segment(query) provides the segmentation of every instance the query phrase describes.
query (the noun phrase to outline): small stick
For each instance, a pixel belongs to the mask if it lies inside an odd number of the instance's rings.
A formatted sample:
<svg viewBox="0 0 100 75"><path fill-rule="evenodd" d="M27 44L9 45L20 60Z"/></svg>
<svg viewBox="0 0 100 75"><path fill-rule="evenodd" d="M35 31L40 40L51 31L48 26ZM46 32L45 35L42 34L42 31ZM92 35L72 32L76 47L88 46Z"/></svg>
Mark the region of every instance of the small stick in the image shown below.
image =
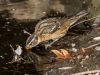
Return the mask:
<svg viewBox="0 0 100 75"><path fill-rule="evenodd" d="M11 44L10 45L11 49L14 53L14 54L18 55L17 54Z"/></svg>
<svg viewBox="0 0 100 75"><path fill-rule="evenodd" d="M83 49L88 49L94 47L98 45L100 45L100 41L99 43L91 45L91 46L85 48Z"/></svg>
<svg viewBox="0 0 100 75"><path fill-rule="evenodd" d="M100 72L100 70L93 70L91 71L87 71L78 73L72 74L70 75L83 75L93 73Z"/></svg>
<svg viewBox="0 0 100 75"><path fill-rule="evenodd" d="M25 30L23 30L23 32L29 35L32 35L30 33Z"/></svg>
<svg viewBox="0 0 100 75"><path fill-rule="evenodd" d="M24 60L21 56L17 54L11 44L10 45L10 46L15 55L16 55L23 60Z"/></svg>
<svg viewBox="0 0 100 75"><path fill-rule="evenodd" d="M75 24L70 27L71 28L75 26L84 22L86 22L92 20L96 18L100 18L100 15L97 16L86 20L84 20L79 22Z"/></svg>

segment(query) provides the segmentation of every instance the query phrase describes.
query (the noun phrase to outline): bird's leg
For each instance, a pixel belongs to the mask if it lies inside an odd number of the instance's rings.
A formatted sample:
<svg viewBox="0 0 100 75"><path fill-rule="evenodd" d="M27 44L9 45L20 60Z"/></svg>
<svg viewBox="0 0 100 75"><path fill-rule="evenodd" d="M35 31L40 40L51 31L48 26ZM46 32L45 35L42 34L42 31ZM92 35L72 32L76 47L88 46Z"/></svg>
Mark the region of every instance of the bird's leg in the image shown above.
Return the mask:
<svg viewBox="0 0 100 75"><path fill-rule="evenodd" d="M31 35L30 33L25 30L22 31L26 34Z"/></svg>
<svg viewBox="0 0 100 75"><path fill-rule="evenodd" d="M45 45L45 49L49 48L47 47L52 47L50 46L58 40L59 39L53 39L53 42L50 43Z"/></svg>

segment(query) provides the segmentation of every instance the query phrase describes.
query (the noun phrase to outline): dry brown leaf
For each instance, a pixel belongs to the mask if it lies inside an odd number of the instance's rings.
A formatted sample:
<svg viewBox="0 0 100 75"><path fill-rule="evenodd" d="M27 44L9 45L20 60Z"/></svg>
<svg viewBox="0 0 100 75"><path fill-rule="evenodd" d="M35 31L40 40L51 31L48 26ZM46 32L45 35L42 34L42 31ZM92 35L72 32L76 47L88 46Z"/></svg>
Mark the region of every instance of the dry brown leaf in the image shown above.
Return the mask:
<svg viewBox="0 0 100 75"><path fill-rule="evenodd" d="M95 28L98 30L100 30L100 27Z"/></svg>
<svg viewBox="0 0 100 75"><path fill-rule="evenodd" d="M71 57L67 50L63 49L60 49L63 54L65 58L71 58Z"/></svg>
<svg viewBox="0 0 100 75"><path fill-rule="evenodd" d="M79 55L83 55L85 52L84 48L82 47L81 49L77 51Z"/></svg>
<svg viewBox="0 0 100 75"><path fill-rule="evenodd" d="M64 58L64 55L60 52L57 50L50 50L55 54L56 54L58 58Z"/></svg>
<svg viewBox="0 0 100 75"><path fill-rule="evenodd" d="M82 50L84 54L85 52L85 50L82 46Z"/></svg>
<svg viewBox="0 0 100 75"><path fill-rule="evenodd" d="M71 58L70 54L68 53L68 51L64 49L60 49L61 50L61 52L57 50L51 50L53 53L56 54L58 58ZM61 53L61 52L63 52Z"/></svg>
<svg viewBox="0 0 100 75"><path fill-rule="evenodd" d="M82 55L78 55L77 58L79 59L83 59L85 57Z"/></svg>

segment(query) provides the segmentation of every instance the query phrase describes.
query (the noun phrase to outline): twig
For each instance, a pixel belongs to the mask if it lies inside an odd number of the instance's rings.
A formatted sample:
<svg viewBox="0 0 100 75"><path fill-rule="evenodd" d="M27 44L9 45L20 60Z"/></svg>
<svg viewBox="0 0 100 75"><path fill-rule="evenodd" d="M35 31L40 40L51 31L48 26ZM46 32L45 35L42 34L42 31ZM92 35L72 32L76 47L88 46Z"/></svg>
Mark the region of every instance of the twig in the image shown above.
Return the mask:
<svg viewBox="0 0 100 75"><path fill-rule="evenodd" d="M25 30L23 30L23 32L29 35L32 35L30 33Z"/></svg>
<svg viewBox="0 0 100 75"><path fill-rule="evenodd" d="M91 45L91 46L85 48L83 49L88 49L94 47L98 45L100 45L100 41L99 43Z"/></svg>
<svg viewBox="0 0 100 75"><path fill-rule="evenodd" d="M17 54L11 44L10 46L12 50L15 54L16 55L17 55L23 59L20 55Z"/></svg>
<svg viewBox="0 0 100 75"><path fill-rule="evenodd" d="M78 73L72 74L70 75L81 75L93 73L100 72L100 70L94 70L92 71L87 71Z"/></svg>
<svg viewBox="0 0 100 75"><path fill-rule="evenodd" d="M12 50L14 53L14 54L18 55L17 54L11 44L10 45L10 46Z"/></svg>
<svg viewBox="0 0 100 75"><path fill-rule="evenodd" d="M75 24L70 27L71 28L75 26L84 22L86 22L92 20L96 18L100 18L100 15L97 16L86 20L84 20L79 22Z"/></svg>
<svg viewBox="0 0 100 75"><path fill-rule="evenodd" d="M21 56L17 54L11 44L10 46L11 48L14 53L14 56L16 55L21 59L25 61ZM10 64L15 62L17 61L13 60L15 58L13 58L11 62L6 63L6 64Z"/></svg>

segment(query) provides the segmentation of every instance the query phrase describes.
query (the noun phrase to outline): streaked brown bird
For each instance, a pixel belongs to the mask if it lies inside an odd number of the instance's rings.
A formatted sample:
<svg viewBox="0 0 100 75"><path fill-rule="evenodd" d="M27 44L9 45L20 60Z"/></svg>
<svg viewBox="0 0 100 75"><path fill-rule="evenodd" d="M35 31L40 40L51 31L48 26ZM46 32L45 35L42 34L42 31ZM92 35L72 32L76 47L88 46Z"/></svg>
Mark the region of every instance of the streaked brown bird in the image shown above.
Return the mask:
<svg viewBox="0 0 100 75"><path fill-rule="evenodd" d="M36 25L35 30L33 34L29 36L26 42L26 48L27 50L32 48L33 47L34 47L40 43L44 41L47 41L53 39L51 40L55 40L53 42L49 44L49 47L51 45L56 41L62 37L65 36L70 26L71 26L77 22L75 21L77 21L81 18L88 14L89 13L87 13L84 11L81 12L77 14L77 15L72 17L68 19L69 18L59 18L61 17L53 18L48 18L41 21ZM48 45L46 46L47 48L48 46Z"/></svg>

